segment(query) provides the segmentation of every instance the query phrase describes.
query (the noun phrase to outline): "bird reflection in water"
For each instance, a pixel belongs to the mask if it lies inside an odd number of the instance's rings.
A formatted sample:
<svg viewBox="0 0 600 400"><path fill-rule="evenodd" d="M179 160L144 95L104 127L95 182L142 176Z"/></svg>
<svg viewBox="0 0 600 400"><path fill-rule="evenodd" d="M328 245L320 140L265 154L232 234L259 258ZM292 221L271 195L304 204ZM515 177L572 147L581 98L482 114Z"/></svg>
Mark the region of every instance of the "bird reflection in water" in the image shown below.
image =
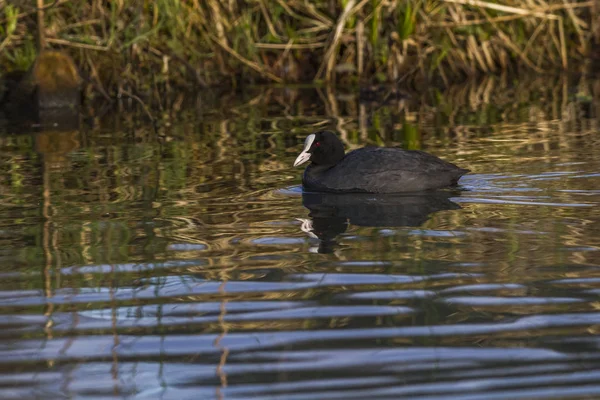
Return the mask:
<svg viewBox="0 0 600 400"><path fill-rule="evenodd" d="M319 240L319 246L311 251L321 253L332 253L337 245L336 239L338 235L343 234L349 225L368 227L418 227L428 220L431 214L439 211L461 209L459 205L450 199L459 196L461 192L445 190L406 194L379 194L357 193L345 194L304 192L302 195L303 205L309 209L309 219L297 219L302 222L301 229L311 237Z"/></svg>

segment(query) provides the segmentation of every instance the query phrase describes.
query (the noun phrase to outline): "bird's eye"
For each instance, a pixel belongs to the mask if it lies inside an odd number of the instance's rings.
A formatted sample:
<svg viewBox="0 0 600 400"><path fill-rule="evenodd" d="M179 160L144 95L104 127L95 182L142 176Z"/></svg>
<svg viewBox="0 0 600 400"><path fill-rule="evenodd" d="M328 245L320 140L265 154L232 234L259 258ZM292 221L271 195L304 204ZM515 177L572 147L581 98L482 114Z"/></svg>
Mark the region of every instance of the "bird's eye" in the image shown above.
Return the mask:
<svg viewBox="0 0 600 400"><path fill-rule="evenodd" d="M315 145L315 147L320 147L321 145L321 143L320 142L316 142Z"/></svg>

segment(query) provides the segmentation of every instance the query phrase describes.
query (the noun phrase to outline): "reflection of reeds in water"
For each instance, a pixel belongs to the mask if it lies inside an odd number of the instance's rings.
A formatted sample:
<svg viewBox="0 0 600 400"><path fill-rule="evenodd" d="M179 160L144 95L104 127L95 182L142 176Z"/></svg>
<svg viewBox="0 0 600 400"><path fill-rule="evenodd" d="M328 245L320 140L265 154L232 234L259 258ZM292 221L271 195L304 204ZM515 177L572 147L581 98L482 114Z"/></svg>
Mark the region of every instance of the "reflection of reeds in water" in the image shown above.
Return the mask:
<svg viewBox="0 0 600 400"><path fill-rule="evenodd" d="M524 226L519 216L524 206L504 205L501 209L479 204L464 204L464 211L435 213L419 230L400 230L374 240L354 241L344 237L336 257L317 263L306 255L309 244L293 219L307 215L298 198L274 194L272 190L299 183L300 171L289 167L305 135L318 128L338 129L349 148L370 144L400 145L413 148L425 148L482 174L499 173L507 175L552 171L555 159L564 163L581 161L578 151L598 150L596 113L598 90L593 82L560 80L549 86L547 79L533 79L516 84L492 77L479 84L469 83L440 93L433 89L409 98L390 97L387 103L369 102L359 96L325 89L301 90L272 88L249 97L226 95L213 107L202 110L202 121L196 119L197 110L179 109L176 115L164 110L168 124L159 122L158 134L136 118L143 112L103 118L95 129L79 132L76 141L72 135L38 135L34 154L31 136L1 136L0 144L8 156L1 159L0 202L3 208L46 200L48 212L42 225L32 217L38 214L13 216L6 210L3 224L26 222L27 230L9 244L25 246L32 238L43 246L44 254L24 251L20 260L25 270L36 264L44 268L43 288L49 299L60 288L107 287L113 289L136 286L140 280L153 278L159 280L174 275L188 275L223 283L220 292L172 298L175 302L221 301L224 306L219 321L201 326L204 331L222 333L246 330L292 330L347 326L346 318L320 321L227 322L226 303L237 300L298 300L342 293L346 286L240 294L227 291L227 282L250 280L280 281L282 274L344 272L343 260L391 261L383 266L352 267L354 273L415 274L434 273L428 260L444 260L446 270L476 273L493 263L496 282L528 283L544 277L540 271L530 275L530 266L553 265L559 260L579 264L599 264L598 252L578 251L561 254L561 245L577 246L583 242L598 246L593 210L579 210L573 223L555 227L556 217L567 220L576 214L570 207L529 207L531 226ZM198 265L61 276L60 268L72 265L139 263L149 261L151 266L171 259L198 260ZM48 197L39 190L40 171L29 159L42 160L50 166L43 180ZM374 236L377 228L350 227L349 236ZM172 242L201 245L186 251L171 252L167 247ZM116 345L119 333L141 332L144 328L117 328L117 314L113 315ZM457 277L443 283L467 284L488 278ZM559 195L566 204L584 201L574 192ZM361 285L360 290L394 289L401 285ZM569 182L569 189L589 189L584 178ZM298 239L284 245L256 239L282 238ZM415 289L436 286L425 281L400 286ZM116 311L123 303L115 300L103 305ZM66 306L50 306L47 315L64 310ZM428 235L428 228L448 234L444 237ZM223 345L221 365L226 362L228 348ZM39 289L40 282L18 282ZM471 266L453 265L468 259ZM48 325L47 337L56 335ZM68 306L71 311L86 306ZM220 384L228 384L224 373Z"/></svg>
<svg viewBox="0 0 600 400"><path fill-rule="evenodd" d="M490 144L484 150L494 162L487 172L504 170L507 162L516 163L527 161L527 153L536 150L536 156L552 162L554 149L572 149L593 146L595 121L595 102L586 100L586 95L593 99L595 88L584 80L578 82L579 97L569 93L566 77L549 86L546 78L527 80L516 85L498 78L490 78L477 85L471 83L454 87L443 93L432 90L408 99L393 100L385 104L363 102L354 96L344 96L327 90L314 92L290 89L276 90L251 98L249 105L233 97L223 97L222 105L234 103L223 116L220 108L204 110L202 124L198 126L192 112L180 111L180 124L159 127L160 133L166 140L163 144L150 133L152 129L136 123L134 113L126 114L126 119L116 119L112 127L102 120L102 128L117 131L109 135L86 131L81 138L85 151L70 163L77 171L77 175L64 171L53 190L61 191L61 185L81 190L87 201L95 199L96 203L80 205L99 215L110 211L110 204L116 201L142 201L149 205L155 200L161 205L172 203L186 210L197 210L217 224L233 223L238 217L228 209L219 212L218 199L198 208L201 199L219 197L224 200L237 193L272 187L273 182L285 182L300 175L300 170L289 169L289 162L303 136L314 129L337 128L349 149L367 144L392 145L420 148L425 141L429 146L448 143L450 151L446 157L470 168L469 159L478 153L468 146L475 137ZM5 181L1 189L7 202L15 198L9 181ZM21 172L33 177L34 171L16 171L13 167L15 182L22 181ZM76 191L64 191L65 197L70 202L77 199ZM54 150L37 149L47 158L57 154ZM53 136L55 148L62 147L60 136ZM22 139L3 137L5 145ZM167 198L160 197L159 193L169 193Z"/></svg>

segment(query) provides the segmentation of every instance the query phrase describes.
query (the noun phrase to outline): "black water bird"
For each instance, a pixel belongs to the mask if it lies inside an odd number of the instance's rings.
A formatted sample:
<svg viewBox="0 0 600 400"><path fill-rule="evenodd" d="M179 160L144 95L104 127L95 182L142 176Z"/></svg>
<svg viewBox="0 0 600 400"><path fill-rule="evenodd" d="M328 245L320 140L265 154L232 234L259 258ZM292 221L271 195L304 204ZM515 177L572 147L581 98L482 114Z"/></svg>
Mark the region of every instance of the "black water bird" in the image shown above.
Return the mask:
<svg viewBox="0 0 600 400"><path fill-rule="evenodd" d="M305 170L303 177L303 187L308 190L322 192L355 193L389 193L416 192L447 187L456 185L461 176L469 171L423 151L386 147L367 147L355 150L346 154L342 143L336 135L329 131L318 131L306 137L303 150L294 162L294 167L311 160L310 164Z"/></svg>

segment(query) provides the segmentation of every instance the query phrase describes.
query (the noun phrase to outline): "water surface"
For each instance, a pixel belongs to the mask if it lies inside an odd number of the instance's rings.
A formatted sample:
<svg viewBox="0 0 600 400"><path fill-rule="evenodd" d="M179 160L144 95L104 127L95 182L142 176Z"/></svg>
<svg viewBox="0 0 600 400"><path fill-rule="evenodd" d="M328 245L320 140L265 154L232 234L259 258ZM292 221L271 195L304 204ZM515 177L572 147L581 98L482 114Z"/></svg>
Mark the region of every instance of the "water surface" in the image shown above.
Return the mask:
<svg viewBox="0 0 600 400"><path fill-rule="evenodd" d="M422 398L431 399L600 398L600 302L600 145L595 82L561 79L509 83L493 80L438 91L431 89L409 99L379 93L379 100L323 89L255 88L210 99L187 96L157 115L156 129L140 110L116 110L84 120L76 130L47 127L16 130L3 123L0 144L0 399L347 399ZM460 188L423 195L339 196L303 193L299 185L302 169L291 166L307 134L322 127L336 130L349 148L380 144L422 149L474 171L462 179Z"/></svg>

